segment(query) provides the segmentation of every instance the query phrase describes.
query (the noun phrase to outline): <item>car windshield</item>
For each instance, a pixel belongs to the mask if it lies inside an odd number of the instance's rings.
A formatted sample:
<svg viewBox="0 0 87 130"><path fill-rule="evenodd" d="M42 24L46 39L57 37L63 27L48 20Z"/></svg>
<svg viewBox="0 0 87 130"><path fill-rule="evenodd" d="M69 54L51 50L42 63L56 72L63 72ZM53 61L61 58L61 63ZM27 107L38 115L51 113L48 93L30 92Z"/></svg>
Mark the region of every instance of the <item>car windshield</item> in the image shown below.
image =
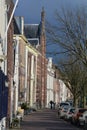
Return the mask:
<svg viewBox="0 0 87 130"><path fill-rule="evenodd" d="M68 110L68 108L66 107L63 108L66 110Z"/></svg>
<svg viewBox="0 0 87 130"><path fill-rule="evenodd" d="M63 106L68 106L70 104L66 103L62 103L61 102L60 107Z"/></svg>
<svg viewBox="0 0 87 130"><path fill-rule="evenodd" d="M73 113L75 112L75 109L70 109L70 112Z"/></svg>

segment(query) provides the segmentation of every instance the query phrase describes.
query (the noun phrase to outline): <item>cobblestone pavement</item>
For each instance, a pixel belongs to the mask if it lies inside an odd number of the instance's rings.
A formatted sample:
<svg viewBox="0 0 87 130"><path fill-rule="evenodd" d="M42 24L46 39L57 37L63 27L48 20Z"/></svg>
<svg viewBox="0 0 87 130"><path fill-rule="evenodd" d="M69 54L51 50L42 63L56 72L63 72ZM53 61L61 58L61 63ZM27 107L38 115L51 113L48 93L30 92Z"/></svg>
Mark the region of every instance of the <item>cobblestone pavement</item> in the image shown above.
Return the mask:
<svg viewBox="0 0 87 130"><path fill-rule="evenodd" d="M80 130L80 128L77 128L69 123L63 120L58 118L57 114L57 110L44 109L46 110L41 110L30 114L25 116L22 122L21 121L21 126L20 130Z"/></svg>

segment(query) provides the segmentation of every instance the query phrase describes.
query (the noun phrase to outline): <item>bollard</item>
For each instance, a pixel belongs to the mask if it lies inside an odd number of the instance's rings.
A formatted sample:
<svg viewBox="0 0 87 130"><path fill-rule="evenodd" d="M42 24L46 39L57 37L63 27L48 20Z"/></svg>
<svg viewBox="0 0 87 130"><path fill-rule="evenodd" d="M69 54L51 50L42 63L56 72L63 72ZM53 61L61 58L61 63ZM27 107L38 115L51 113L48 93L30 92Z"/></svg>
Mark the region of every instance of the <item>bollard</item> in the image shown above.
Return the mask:
<svg viewBox="0 0 87 130"><path fill-rule="evenodd" d="M87 130L87 116L85 116L85 119L84 130Z"/></svg>

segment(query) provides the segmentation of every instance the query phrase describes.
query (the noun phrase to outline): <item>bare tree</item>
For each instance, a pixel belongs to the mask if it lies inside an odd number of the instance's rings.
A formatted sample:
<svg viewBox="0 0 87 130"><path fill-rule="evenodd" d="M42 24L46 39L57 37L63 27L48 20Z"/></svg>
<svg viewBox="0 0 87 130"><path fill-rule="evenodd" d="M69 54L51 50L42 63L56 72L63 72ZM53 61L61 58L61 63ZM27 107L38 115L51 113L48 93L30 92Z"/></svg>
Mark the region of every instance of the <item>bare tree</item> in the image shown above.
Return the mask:
<svg viewBox="0 0 87 130"><path fill-rule="evenodd" d="M79 60L82 61L87 67L87 15L85 9L85 8L74 10L76 9L72 10L65 10L63 7L62 12L63 13L58 13L58 11L55 12L55 21L56 21L55 25L51 25L51 24L47 22L47 28L46 26L47 32L47 37L49 41L48 44L51 43L55 44L57 48L57 44L58 45L63 49L61 50L63 51L59 52L59 48L56 50L58 51L53 53L56 55L60 53L64 53L62 54L66 53L68 55L74 55L75 57L75 61Z"/></svg>
<svg viewBox="0 0 87 130"><path fill-rule="evenodd" d="M82 94L84 100L84 90L87 86L86 87L87 81L87 75L86 68L84 68L83 64L80 62L73 62L74 60L71 56L70 59L67 59L67 62L63 60L60 64L60 67L59 67L61 71L61 77L60 77L64 82L66 85L70 90L73 95L74 105L75 107L76 105L76 101ZM83 102L85 101L83 100L82 100Z"/></svg>

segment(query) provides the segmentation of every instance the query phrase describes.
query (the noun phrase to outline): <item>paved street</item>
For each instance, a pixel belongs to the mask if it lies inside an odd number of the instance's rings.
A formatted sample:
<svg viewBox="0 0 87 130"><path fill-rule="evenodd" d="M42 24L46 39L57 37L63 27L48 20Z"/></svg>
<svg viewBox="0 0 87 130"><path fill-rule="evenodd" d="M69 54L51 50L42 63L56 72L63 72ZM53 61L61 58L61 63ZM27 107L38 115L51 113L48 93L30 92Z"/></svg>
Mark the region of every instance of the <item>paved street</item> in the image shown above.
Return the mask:
<svg viewBox="0 0 87 130"><path fill-rule="evenodd" d="M80 130L80 128L77 128L69 123L61 119L58 119L57 112L56 110L45 109L45 110L38 111L25 116L22 122L21 123L21 130Z"/></svg>

